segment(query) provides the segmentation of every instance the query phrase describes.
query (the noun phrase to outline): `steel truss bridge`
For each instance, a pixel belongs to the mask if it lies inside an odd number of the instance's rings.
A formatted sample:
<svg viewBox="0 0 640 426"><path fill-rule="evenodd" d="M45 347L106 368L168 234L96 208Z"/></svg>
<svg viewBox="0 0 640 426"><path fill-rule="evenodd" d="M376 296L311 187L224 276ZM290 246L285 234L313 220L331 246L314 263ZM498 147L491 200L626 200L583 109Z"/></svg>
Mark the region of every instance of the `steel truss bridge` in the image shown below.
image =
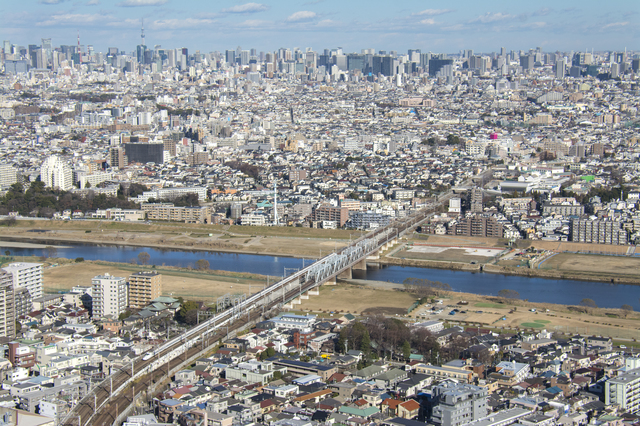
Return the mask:
<svg viewBox="0 0 640 426"><path fill-rule="evenodd" d="M423 222L436 206L428 206L402 219L394 221L355 240L348 246L338 250L250 296L225 303L230 307L177 337L171 339L142 356L137 357L130 365L114 372L91 390L70 411L58 424L72 426L99 425L110 425L119 423L125 409L133 404L139 395L146 393L152 385L166 377L175 368L201 355L212 344L238 330L264 318L264 313L274 308L282 308L289 302L358 265L366 267L366 259L394 243L397 239ZM451 193L439 197L438 204L447 201Z"/></svg>

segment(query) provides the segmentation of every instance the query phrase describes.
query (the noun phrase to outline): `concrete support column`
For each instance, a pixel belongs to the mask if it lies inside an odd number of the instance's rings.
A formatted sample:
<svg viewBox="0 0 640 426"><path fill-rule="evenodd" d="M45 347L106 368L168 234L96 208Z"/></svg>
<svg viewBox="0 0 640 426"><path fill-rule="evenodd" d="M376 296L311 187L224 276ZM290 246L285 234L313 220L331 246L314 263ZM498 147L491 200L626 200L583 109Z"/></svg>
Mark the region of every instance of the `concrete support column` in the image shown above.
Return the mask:
<svg viewBox="0 0 640 426"><path fill-rule="evenodd" d="M335 276L330 278L321 285L336 285L336 278Z"/></svg>
<svg viewBox="0 0 640 426"><path fill-rule="evenodd" d="M366 262L366 258L364 258L361 260L355 264L354 264L352 268L358 270L365 270L367 269Z"/></svg>
<svg viewBox="0 0 640 426"><path fill-rule="evenodd" d="M347 269L340 273L337 277L339 279L351 279L352 277L352 268L347 268ZM335 284L335 281L334 282Z"/></svg>

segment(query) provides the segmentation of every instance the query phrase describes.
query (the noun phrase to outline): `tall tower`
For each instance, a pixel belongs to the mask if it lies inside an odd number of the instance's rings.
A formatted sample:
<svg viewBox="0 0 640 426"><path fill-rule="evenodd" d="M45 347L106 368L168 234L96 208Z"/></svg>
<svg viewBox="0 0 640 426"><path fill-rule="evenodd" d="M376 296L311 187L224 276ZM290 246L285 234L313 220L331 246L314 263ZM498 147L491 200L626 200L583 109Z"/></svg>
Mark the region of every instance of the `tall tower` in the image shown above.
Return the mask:
<svg viewBox="0 0 640 426"><path fill-rule="evenodd" d="M144 25L144 20L142 17L141 34L141 43L144 47L145 46L145 42Z"/></svg>
<svg viewBox="0 0 640 426"><path fill-rule="evenodd" d="M82 54L80 42L79 31L78 29L77 44L79 45L77 46L79 62L81 65L82 61Z"/></svg>

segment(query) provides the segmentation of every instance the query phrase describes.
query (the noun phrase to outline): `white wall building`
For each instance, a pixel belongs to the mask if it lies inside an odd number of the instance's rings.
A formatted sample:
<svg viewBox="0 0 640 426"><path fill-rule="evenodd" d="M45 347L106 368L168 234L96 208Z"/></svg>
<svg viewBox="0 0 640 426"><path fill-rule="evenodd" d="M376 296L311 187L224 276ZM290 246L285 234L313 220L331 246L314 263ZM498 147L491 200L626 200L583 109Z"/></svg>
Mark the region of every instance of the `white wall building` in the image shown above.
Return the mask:
<svg viewBox="0 0 640 426"><path fill-rule="evenodd" d="M41 168L40 176L46 187L57 188L64 191L72 190L73 184L73 176L72 169L58 157L54 155L47 158L42 165Z"/></svg>
<svg viewBox="0 0 640 426"><path fill-rule="evenodd" d="M126 279L123 277L118 277L112 276L107 273L104 275L98 275L92 279L93 315L94 318L101 318L109 316L116 318L127 309L127 292Z"/></svg>
<svg viewBox="0 0 640 426"><path fill-rule="evenodd" d="M32 300L43 296L42 264L36 263L12 263L2 268L6 271L13 275L13 283L14 289L23 287L27 289L30 295Z"/></svg>

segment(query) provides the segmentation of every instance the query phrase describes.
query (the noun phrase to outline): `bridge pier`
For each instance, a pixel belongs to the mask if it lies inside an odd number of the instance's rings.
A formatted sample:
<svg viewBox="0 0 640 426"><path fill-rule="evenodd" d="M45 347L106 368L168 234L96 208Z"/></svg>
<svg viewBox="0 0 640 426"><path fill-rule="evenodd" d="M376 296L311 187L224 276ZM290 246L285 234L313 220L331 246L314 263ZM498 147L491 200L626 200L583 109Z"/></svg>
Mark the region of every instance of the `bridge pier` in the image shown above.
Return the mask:
<svg viewBox="0 0 640 426"><path fill-rule="evenodd" d="M366 262L366 258L364 258L362 259L353 265L352 269L361 270L366 270L367 268Z"/></svg>
<svg viewBox="0 0 640 426"><path fill-rule="evenodd" d="M344 271L337 275L337 279L352 279L352 268L348 268L344 270ZM335 277L334 279L334 285L335 283Z"/></svg>
<svg viewBox="0 0 640 426"><path fill-rule="evenodd" d="M325 281L322 285L336 285L336 277L334 276Z"/></svg>

